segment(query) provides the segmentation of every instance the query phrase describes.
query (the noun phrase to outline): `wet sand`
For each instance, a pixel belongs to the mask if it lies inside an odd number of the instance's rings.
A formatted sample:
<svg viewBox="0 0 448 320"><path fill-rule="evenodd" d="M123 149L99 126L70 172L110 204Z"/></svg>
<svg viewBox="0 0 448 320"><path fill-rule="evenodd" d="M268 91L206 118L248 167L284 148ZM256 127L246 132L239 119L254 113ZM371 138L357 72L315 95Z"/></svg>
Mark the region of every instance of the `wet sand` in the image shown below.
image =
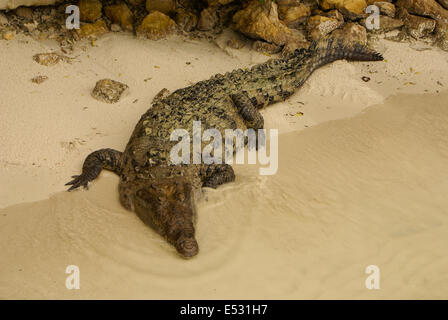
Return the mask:
<svg viewBox="0 0 448 320"><path fill-rule="evenodd" d="M281 134L279 138L279 171L274 176L259 176L257 166L235 166L237 181L214 190L205 189L203 198L198 204L197 238L200 245L200 255L188 261L179 258L173 248L140 221L135 214L122 208L118 202L117 189L118 177L104 171L88 191L58 193L46 200L11 206L0 211L0 298L117 298L220 299L377 298L448 298L448 258L446 254L448 239L448 111L448 92L438 94L398 95L388 98L384 104L367 108L362 114L346 119L329 121L304 130ZM80 267L81 290L67 290L65 286L65 268L73 264ZM379 290L368 290L365 286L365 267L377 264L381 273Z"/></svg>

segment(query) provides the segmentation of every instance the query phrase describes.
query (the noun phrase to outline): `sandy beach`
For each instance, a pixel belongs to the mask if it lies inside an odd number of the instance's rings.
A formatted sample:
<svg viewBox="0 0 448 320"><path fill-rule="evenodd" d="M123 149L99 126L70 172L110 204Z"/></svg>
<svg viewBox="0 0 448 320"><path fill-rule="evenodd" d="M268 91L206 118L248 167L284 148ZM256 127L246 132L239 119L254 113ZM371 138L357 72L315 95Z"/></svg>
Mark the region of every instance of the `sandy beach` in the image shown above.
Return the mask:
<svg viewBox="0 0 448 320"><path fill-rule="evenodd" d="M179 258L173 248L140 221L137 216L121 207L118 198L118 177L104 171L87 191L65 192L64 184L79 171L86 156L96 149L107 147L123 150L136 123L155 95L163 88L175 90L211 76L264 61L271 57L246 49L235 50L220 46L221 41L192 40L176 36L160 41L139 40L128 34L106 34L92 45L86 42L74 52L72 62L46 67L33 62L33 54L58 50L54 42L38 42L21 35L10 41L0 41L0 115L2 122L0 129L0 260L0 298L174 299L311 299L340 298L345 299L448 298L448 286L446 244L448 240L448 170L446 165L448 158L448 57L446 52L418 43L410 44L379 40L375 47L386 59L382 62L356 62L338 61L316 71L303 87L288 100L263 110L266 129L279 129L279 170L275 176L259 176L257 165L235 165L236 181L213 190L204 188L204 197L198 204L197 236L201 254L189 261ZM93 99L90 93L96 81L103 78L116 79L129 85L130 93L117 104L109 105ZM381 269L381 287L378 291L365 289L366 268L374 264ZM66 290L67 265L80 266L81 290ZM49 76L47 82L37 85L29 80L38 75Z"/></svg>

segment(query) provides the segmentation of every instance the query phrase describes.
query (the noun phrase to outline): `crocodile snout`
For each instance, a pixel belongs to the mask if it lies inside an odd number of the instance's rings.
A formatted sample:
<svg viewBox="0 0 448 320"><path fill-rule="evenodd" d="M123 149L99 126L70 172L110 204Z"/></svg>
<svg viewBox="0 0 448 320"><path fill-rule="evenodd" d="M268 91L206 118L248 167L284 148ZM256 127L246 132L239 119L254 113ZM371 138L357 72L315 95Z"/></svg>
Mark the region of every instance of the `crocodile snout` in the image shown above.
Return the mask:
<svg viewBox="0 0 448 320"><path fill-rule="evenodd" d="M177 241L175 246L180 255L181 255L185 258L190 258L198 254L199 249L198 244L195 238L193 237L180 237Z"/></svg>

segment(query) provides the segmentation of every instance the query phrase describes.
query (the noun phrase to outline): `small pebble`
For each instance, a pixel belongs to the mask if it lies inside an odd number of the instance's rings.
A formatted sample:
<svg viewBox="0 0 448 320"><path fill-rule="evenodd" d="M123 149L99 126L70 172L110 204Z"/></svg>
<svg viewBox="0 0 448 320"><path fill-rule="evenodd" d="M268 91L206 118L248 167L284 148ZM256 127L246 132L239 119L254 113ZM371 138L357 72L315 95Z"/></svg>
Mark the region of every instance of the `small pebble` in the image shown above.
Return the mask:
<svg viewBox="0 0 448 320"><path fill-rule="evenodd" d="M364 82L369 82L371 80L370 77L364 76L361 78Z"/></svg>
<svg viewBox="0 0 448 320"><path fill-rule="evenodd" d="M117 81L109 79L102 79L97 82L91 94L97 100L112 104L118 102L123 94L127 92L129 88L127 85Z"/></svg>
<svg viewBox="0 0 448 320"><path fill-rule="evenodd" d="M40 84L49 79L48 78L47 76L37 76L31 79L31 80L33 83Z"/></svg>
<svg viewBox="0 0 448 320"><path fill-rule="evenodd" d="M15 33L11 31L9 31L3 34L3 39L8 40L12 40L14 37Z"/></svg>

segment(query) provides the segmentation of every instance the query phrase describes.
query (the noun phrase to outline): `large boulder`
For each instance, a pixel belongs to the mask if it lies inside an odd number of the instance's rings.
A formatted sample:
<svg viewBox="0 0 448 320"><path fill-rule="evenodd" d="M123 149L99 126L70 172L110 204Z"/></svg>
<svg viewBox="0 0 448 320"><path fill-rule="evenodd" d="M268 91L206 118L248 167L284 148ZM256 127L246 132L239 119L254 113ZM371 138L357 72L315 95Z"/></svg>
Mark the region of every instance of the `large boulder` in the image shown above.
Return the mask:
<svg viewBox="0 0 448 320"><path fill-rule="evenodd" d="M77 30L78 35L82 38L95 39L99 37L104 34L109 32L108 28L104 20L100 19L93 23L89 23L81 25L80 29Z"/></svg>
<svg viewBox="0 0 448 320"><path fill-rule="evenodd" d="M168 35L174 33L177 27L175 22L168 16L158 11L154 11L146 16L143 20L141 24L137 27L136 34L139 36L143 36L149 39L156 40L164 38Z"/></svg>
<svg viewBox="0 0 448 320"><path fill-rule="evenodd" d="M404 22L405 29L407 33L411 36L416 39L422 38L427 36L434 31L436 25L436 21L432 19L414 15L409 14L404 8L400 8L398 14L399 18Z"/></svg>
<svg viewBox="0 0 448 320"><path fill-rule="evenodd" d="M425 16L448 23L448 10L445 10L439 3L434 0L398 0L396 4L398 7L402 7L406 9L409 13L422 16Z"/></svg>
<svg viewBox="0 0 448 320"><path fill-rule="evenodd" d="M146 7L147 11L151 13L151 12L158 11L167 15L169 15L173 14L176 8L176 1L174 0L146 0Z"/></svg>
<svg viewBox="0 0 448 320"><path fill-rule="evenodd" d="M404 25L403 21L400 19L392 18L388 16L380 16L379 23L379 29L369 28L368 29L369 32L378 32L380 33L387 32L400 28ZM362 25L369 26L366 20L367 19L362 19L360 22Z"/></svg>
<svg viewBox="0 0 448 320"><path fill-rule="evenodd" d="M133 31L133 23L134 21L132 12L124 2L119 3L105 7L105 14L112 22L117 24L121 26L125 30L129 31Z"/></svg>
<svg viewBox="0 0 448 320"><path fill-rule="evenodd" d="M378 2L374 2L374 6L375 4L379 9L381 14L384 15L394 18L395 16L396 10L395 5L389 2L384 1L380 1Z"/></svg>
<svg viewBox="0 0 448 320"><path fill-rule="evenodd" d="M7 17L2 13L0 13L0 27L5 26L8 24L9 24Z"/></svg>
<svg viewBox="0 0 448 320"><path fill-rule="evenodd" d="M278 5L278 9L279 17L289 28L296 28L303 24L311 14L311 8L308 6L302 3L298 0L294 1L288 0L277 1Z"/></svg>
<svg viewBox="0 0 448 320"><path fill-rule="evenodd" d="M236 0L207 0L207 4L208 2L209 6L213 6L226 5L231 3Z"/></svg>
<svg viewBox="0 0 448 320"><path fill-rule="evenodd" d="M94 22L99 19L102 15L102 5L101 1L97 0L80 0L78 4L80 12L80 17L81 21L90 22Z"/></svg>
<svg viewBox="0 0 448 320"><path fill-rule="evenodd" d="M219 22L219 18L217 13L214 7L210 7L201 11L199 19L197 23L197 28L202 31L208 31L212 30L217 26Z"/></svg>
<svg viewBox="0 0 448 320"><path fill-rule="evenodd" d="M334 30L331 34L331 36L337 39L342 39L346 43L359 43L365 45L367 44L367 33L366 28L358 24L359 23L348 22L342 28Z"/></svg>
<svg viewBox="0 0 448 320"><path fill-rule="evenodd" d="M20 6L39 6L52 5L59 1L57 0L0 0L0 10L14 9Z"/></svg>
<svg viewBox="0 0 448 320"><path fill-rule="evenodd" d="M276 2L268 1L262 2L258 0L252 0L247 7L235 13L232 19L233 25L236 30L251 38L264 40L277 45L284 45L290 41L293 37L293 33L284 23L279 20Z"/></svg>
<svg viewBox="0 0 448 320"><path fill-rule="evenodd" d="M319 15L315 15L308 19L306 28L308 32L308 35L311 40L317 40L322 37L330 33L341 26L345 22L335 18Z"/></svg>
<svg viewBox="0 0 448 320"><path fill-rule="evenodd" d="M437 23L435 31L435 44L439 46L442 50L447 51L448 51L448 23L445 23L441 21L437 21Z"/></svg>
<svg viewBox="0 0 448 320"><path fill-rule="evenodd" d="M367 4L366 0L320 0L319 3L321 8L325 10L337 9L347 17L351 18L355 18L364 15Z"/></svg>
<svg viewBox="0 0 448 320"><path fill-rule="evenodd" d="M439 4L440 4L446 9L448 9L448 0L438 0Z"/></svg>
<svg viewBox="0 0 448 320"><path fill-rule="evenodd" d="M176 11L175 17L175 21L180 28L185 31L188 32L192 31L196 26L198 22L198 18L194 13L183 8L178 8Z"/></svg>

